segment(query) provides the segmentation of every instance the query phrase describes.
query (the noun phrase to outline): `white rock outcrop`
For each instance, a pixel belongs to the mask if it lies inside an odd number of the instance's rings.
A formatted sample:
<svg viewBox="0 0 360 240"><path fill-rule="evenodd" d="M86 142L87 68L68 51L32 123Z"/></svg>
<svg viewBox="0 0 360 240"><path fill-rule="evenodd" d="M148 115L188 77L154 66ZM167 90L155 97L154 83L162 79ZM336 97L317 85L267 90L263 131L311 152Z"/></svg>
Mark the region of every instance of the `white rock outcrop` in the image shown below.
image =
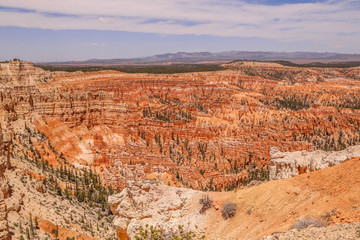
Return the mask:
<svg viewBox="0 0 360 240"><path fill-rule="evenodd" d="M148 225L159 226L166 230L173 228L176 229L179 225L183 225L188 228L199 233L202 232L202 227L205 221L205 214L199 214L200 207L199 200L195 198L200 197L201 193L193 190L174 187L170 187L161 183L139 182L132 181L127 183L127 187L121 193L110 196L108 201L112 211L116 216L113 223L117 231L119 239L133 239L139 227Z"/></svg>
<svg viewBox="0 0 360 240"><path fill-rule="evenodd" d="M275 147L270 148L270 180L282 179L292 177L304 173L318 170L333 166L341 163L346 160L351 158L360 156L360 145L356 145L347 148L341 151L325 151L319 150L311 152L303 150L304 151L286 152L281 152Z"/></svg>

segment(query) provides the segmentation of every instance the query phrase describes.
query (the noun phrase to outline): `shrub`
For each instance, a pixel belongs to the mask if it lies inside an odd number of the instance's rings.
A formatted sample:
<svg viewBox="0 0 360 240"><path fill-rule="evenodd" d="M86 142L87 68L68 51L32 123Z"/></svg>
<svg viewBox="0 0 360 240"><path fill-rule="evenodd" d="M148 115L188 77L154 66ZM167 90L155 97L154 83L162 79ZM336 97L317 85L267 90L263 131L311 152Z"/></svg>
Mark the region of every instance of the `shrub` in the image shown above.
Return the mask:
<svg viewBox="0 0 360 240"><path fill-rule="evenodd" d="M223 219L227 219L235 216L236 212L236 204L231 202L227 202L229 203L225 203L222 208L222 216L225 218Z"/></svg>
<svg viewBox="0 0 360 240"><path fill-rule="evenodd" d="M187 230L185 230L183 225L179 225L177 229L172 229L167 231L160 227L156 226L151 226L147 225L144 229L141 225L138 230L139 234L135 236L135 240L154 240L152 239L161 240L196 240L205 239L205 236L198 236L195 232Z"/></svg>
<svg viewBox="0 0 360 240"><path fill-rule="evenodd" d="M248 215L250 215L252 211L252 208L250 207L247 212Z"/></svg>
<svg viewBox="0 0 360 240"><path fill-rule="evenodd" d="M291 226L290 229L295 229L299 230L307 228L310 226L319 227L324 227L328 225L328 223L320 220L315 219L311 217L310 218L302 219L298 219L296 223Z"/></svg>
<svg viewBox="0 0 360 240"><path fill-rule="evenodd" d="M208 195L205 195L201 198L200 198L199 202L202 206L200 210L200 213L204 213L207 209L211 208L211 205L213 201L214 200L210 199Z"/></svg>

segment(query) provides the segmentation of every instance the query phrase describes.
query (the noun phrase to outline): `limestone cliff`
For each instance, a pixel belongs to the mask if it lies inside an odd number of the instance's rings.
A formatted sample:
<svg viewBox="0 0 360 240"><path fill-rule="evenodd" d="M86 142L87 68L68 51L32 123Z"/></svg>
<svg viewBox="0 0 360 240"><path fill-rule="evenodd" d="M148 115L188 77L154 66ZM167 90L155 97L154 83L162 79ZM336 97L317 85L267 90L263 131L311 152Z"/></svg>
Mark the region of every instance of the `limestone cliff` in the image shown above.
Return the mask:
<svg viewBox="0 0 360 240"><path fill-rule="evenodd" d="M305 150L292 152L281 152L276 148L271 148L270 153L270 180L274 180L278 179L289 178L303 173L315 171L336 165L341 163L354 157L360 157L360 145L359 145L349 147L344 150L340 151L325 151L319 150L310 152Z"/></svg>
<svg viewBox="0 0 360 240"><path fill-rule="evenodd" d="M13 87L20 86L24 86L33 85L37 82L47 82L48 79L50 79L52 74L41 69L37 68L30 62L13 61L9 63L0 63L0 84Z"/></svg>
<svg viewBox="0 0 360 240"><path fill-rule="evenodd" d="M200 206L194 202L201 193L192 190L173 187L169 187L161 183L142 182L127 182L127 187L121 193L114 195L109 198L109 203L112 211L116 216L113 223L118 233L119 239L135 239L134 237L138 232L140 226L145 227L145 225L154 226L160 226L165 230L176 229L179 225L183 225L187 228L195 230L199 232L203 231L205 215L199 213Z"/></svg>

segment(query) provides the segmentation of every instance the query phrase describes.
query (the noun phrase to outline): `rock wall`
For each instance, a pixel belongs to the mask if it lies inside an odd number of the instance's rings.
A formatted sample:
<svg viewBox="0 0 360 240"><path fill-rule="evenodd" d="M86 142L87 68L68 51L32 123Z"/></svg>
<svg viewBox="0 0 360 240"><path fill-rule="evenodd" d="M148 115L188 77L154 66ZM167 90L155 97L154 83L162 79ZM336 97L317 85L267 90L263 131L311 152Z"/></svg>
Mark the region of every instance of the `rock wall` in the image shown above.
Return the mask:
<svg viewBox="0 0 360 240"><path fill-rule="evenodd" d="M7 208L5 202L5 198L9 197L10 191L9 193L9 188L8 183L4 175L4 173L9 166L9 156L7 153L6 141L5 143L4 140L1 124L0 125L0 239L2 240L6 240L11 239L11 237L9 233L7 217Z"/></svg>
<svg viewBox="0 0 360 240"><path fill-rule="evenodd" d="M270 159L269 148L275 146L284 151L324 149L331 150L360 143L360 94L360 90L354 86L359 85L359 69L311 69L257 66L236 67L232 70L215 72L172 74L130 74L113 71L104 71L84 73L47 72L35 67L30 63L15 62L0 65L0 102L3 121L15 121L19 123L12 140L20 146L24 139L19 139L25 126L31 126L48 137L56 156L49 151L38 149L44 159L57 168L61 152L68 162L81 167L85 165L96 167L107 183L124 188L126 179L141 180L153 175L168 184L199 189L230 189L248 182L249 178L265 180Z"/></svg>
<svg viewBox="0 0 360 240"><path fill-rule="evenodd" d="M177 229L178 225L184 225L185 227L194 231L201 232L204 223L205 215L199 213L200 205L194 204L195 200L201 193L193 190L173 187L169 187L161 183L141 182L130 181L122 192L118 194L110 196L108 201L112 211L116 216L113 223L117 231L119 239L133 239L137 232L137 230L140 226L145 227L147 223L150 226L159 226L166 230Z"/></svg>
<svg viewBox="0 0 360 240"><path fill-rule="evenodd" d="M360 145L356 145L347 148L341 151L323 151L319 150L315 151L306 151L306 150L291 152L283 152L279 151L276 147L272 147L270 151L270 180L289 178L303 173L310 172L330 167L341 163L354 157L360 157Z"/></svg>
<svg viewBox="0 0 360 240"><path fill-rule="evenodd" d="M50 79L52 74L49 72L44 71L38 68L35 68L33 64L29 62L14 61L9 63L0 63L0 84L3 84L7 86L15 86L34 85L35 82L46 82Z"/></svg>
<svg viewBox="0 0 360 240"><path fill-rule="evenodd" d="M0 65L0 120L3 128L9 123L13 123L10 130L6 127L6 140L0 133L0 178L8 166L9 149L8 142L14 141L12 152L19 159L25 157L47 161L56 169L61 164L71 164L82 169L86 165L94 168L107 184L126 188L121 193L110 198L111 209L117 216L115 222L119 236L128 237L134 236L137 227L146 223L163 225L169 227L189 222L197 224L201 229L201 215L199 215L198 193L194 191L168 187L164 185L150 185L135 183L124 184L130 179L140 181L148 178L155 178L168 184L199 189L231 189L247 182L248 178L267 177L266 171L271 155L270 177L274 179L292 176L304 172L320 169L341 162L342 158L333 157L327 162L328 154L309 156L306 151L297 156L287 158L282 152L273 149L269 155L269 146L275 146L283 152L319 149L333 150L360 143L360 90L360 69L314 69L290 68L256 66L217 72L174 74L129 74L112 71L66 73L62 72L50 73L35 67L30 63L14 62ZM9 193L6 180L1 179L0 207L1 233L4 238L8 238L6 207L3 200ZM40 137L34 138L35 131ZM44 137L46 144L40 140Z"/></svg>

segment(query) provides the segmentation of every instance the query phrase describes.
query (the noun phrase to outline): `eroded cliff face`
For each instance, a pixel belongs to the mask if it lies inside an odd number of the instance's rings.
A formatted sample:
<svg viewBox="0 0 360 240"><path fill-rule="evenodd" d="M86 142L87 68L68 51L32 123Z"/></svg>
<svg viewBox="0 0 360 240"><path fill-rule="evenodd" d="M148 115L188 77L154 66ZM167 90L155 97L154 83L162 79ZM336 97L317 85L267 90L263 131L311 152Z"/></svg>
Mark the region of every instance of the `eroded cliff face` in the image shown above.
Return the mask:
<svg viewBox="0 0 360 240"><path fill-rule="evenodd" d="M1 64L0 91L0 120L7 140L6 161L0 168L5 170L10 157L18 171L8 175L17 191L21 192L35 184L33 177L42 182L45 176L48 190L81 202L87 200L85 190L94 194L89 196L95 201L102 217L107 216L102 194L124 189L128 180L154 179L167 185L199 189L232 189L256 179L264 180L269 178L270 147L277 147L282 153L304 150L344 150L347 146L360 144L360 105L360 68L342 69L312 69L292 68L270 65L231 66L232 70L213 72L163 75L141 74L129 74L112 71L85 73L46 72L28 63L17 62L8 64ZM25 196L24 209L12 206L20 215L12 211L12 215L20 218L29 217L29 212L42 207L43 236L49 236L65 216L47 215L47 208L51 208L52 202L31 204L31 197L40 195L32 193ZM111 220L102 220L105 224L96 231L90 230L88 225L76 228L82 219L75 219L73 224L69 222L61 231L65 240L68 233L88 239L93 235L100 239L111 237L114 232L105 230ZM120 214L117 223L118 234L133 233L139 220L142 225L144 219L122 215L116 206L112 208ZM194 203L193 192L186 190L176 197L176 191L169 190L173 194L176 207L180 203L181 211L174 210L176 218L185 219L182 213L188 201ZM168 190L148 189L153 195L134 183L129 190L144 193L150 202L136 198L134 202L146 204L152 208L151 202L163 201L156 195ZM128 190L124 190L111 204L115 206L117 201L126 203L131 197ZM77 213L87 209L81 204L76 207L69 205ZM296 164L291 169L292 173L305 171ZM57 208L63 212L68 213L63 204L69 204L66 200ZM85 219L97 219L97 214L90 212ZM142 209L130 204L135 212L141 215ZM98 189L89 189L89 177ZM2 206L3 220L7 218L6 212ZM217 222L222 229L227 229L222 222ZM107 188L100 188L100 179ZM252 196L258 200L262 193ZM16 201L21 202L22 198L20 193ZM152 213L158 220L163 217ZM49 228L47 222L51 222L53 228ZM3 232L7 235L7 224ZM241 203L248 209L247 203ZM214 216L220 216L217 210ZM46 199L47 195L38 199Z"/></svg>
<svg viewBox="0 0 360 240"><path fill-rule="evenodd" d="M10 196L9 186L7 180L4 175L5 171L10 167L9 160L8 148L9 144L6 140L6 138L4 142L3 130L2 132L1 122L0 125L0 239L2 239L6 240L11 239L8 227L7 211L7 207L5 202L6 201L4 200Z"/></svg>
<svg viewBox="0 0 360 240"><path fill-rule="evenodd" d="M92 166L108 184L124 189L126 180L139 180L147 178L154 178L171 185L191 187L197 189L230 189L254 179L267 179L270 159L269 149L273 146L282 151L313 150L340 150L360 142L359 92L359 69L306 69L267 65L250 65L231 66L234 70L214 72L163 75L141 74L129 74L112 71L85 73L46 72L27 63L17 63L9 66L2 65L2 84L1 103L9 121L15 121L13 141L17 144L13 151L21 155L25 128L32 128L46 136L51 144L47 145L34 139L34 146L43 160L56 167L69 164L79 167ZM34 156L30 151L27 156Z"/></svg>
<svg viewBox="0 0 360 240"><path fill-rule="evenodd" d="M26 62L15 61L8 63L0 63L0 84L4 86L5 85L9 87L24 86L34 85L35 82L47 82L48 79L50 79L52 74L50 73L34 67L32 63Z"/></svg>
<svg viewBox="0 0 360 240"><path fill-rule="evenodd" d="M341 163L354 157L360 157L360 145L359 145L349 147L344 150L340 151L325 151L319 150L310 152L305 150L300 151L288 152L281 152L276 148L271 148L270 153L270 172L269 174L270 180L274 180L288 178L301 174L327 168Z"/></svg>
<svg viewBox="0 0 360 240"><path fill-rule="evenodd" d="M145 227L146 225L153 226L160 226L166 231L173 229L177 229L179 225L184 225L188 229L193 229L199 235L204 232L205 220L205 214L200 214L200 207L196 202L201 194L200 192L184 188L170 187L158 182L141 182L129 181L125 189L120 193L109 197L109 203L112 211L116 216L113 222L118 234L119 239L134 239L137 234L140 226Z"/></svg>

